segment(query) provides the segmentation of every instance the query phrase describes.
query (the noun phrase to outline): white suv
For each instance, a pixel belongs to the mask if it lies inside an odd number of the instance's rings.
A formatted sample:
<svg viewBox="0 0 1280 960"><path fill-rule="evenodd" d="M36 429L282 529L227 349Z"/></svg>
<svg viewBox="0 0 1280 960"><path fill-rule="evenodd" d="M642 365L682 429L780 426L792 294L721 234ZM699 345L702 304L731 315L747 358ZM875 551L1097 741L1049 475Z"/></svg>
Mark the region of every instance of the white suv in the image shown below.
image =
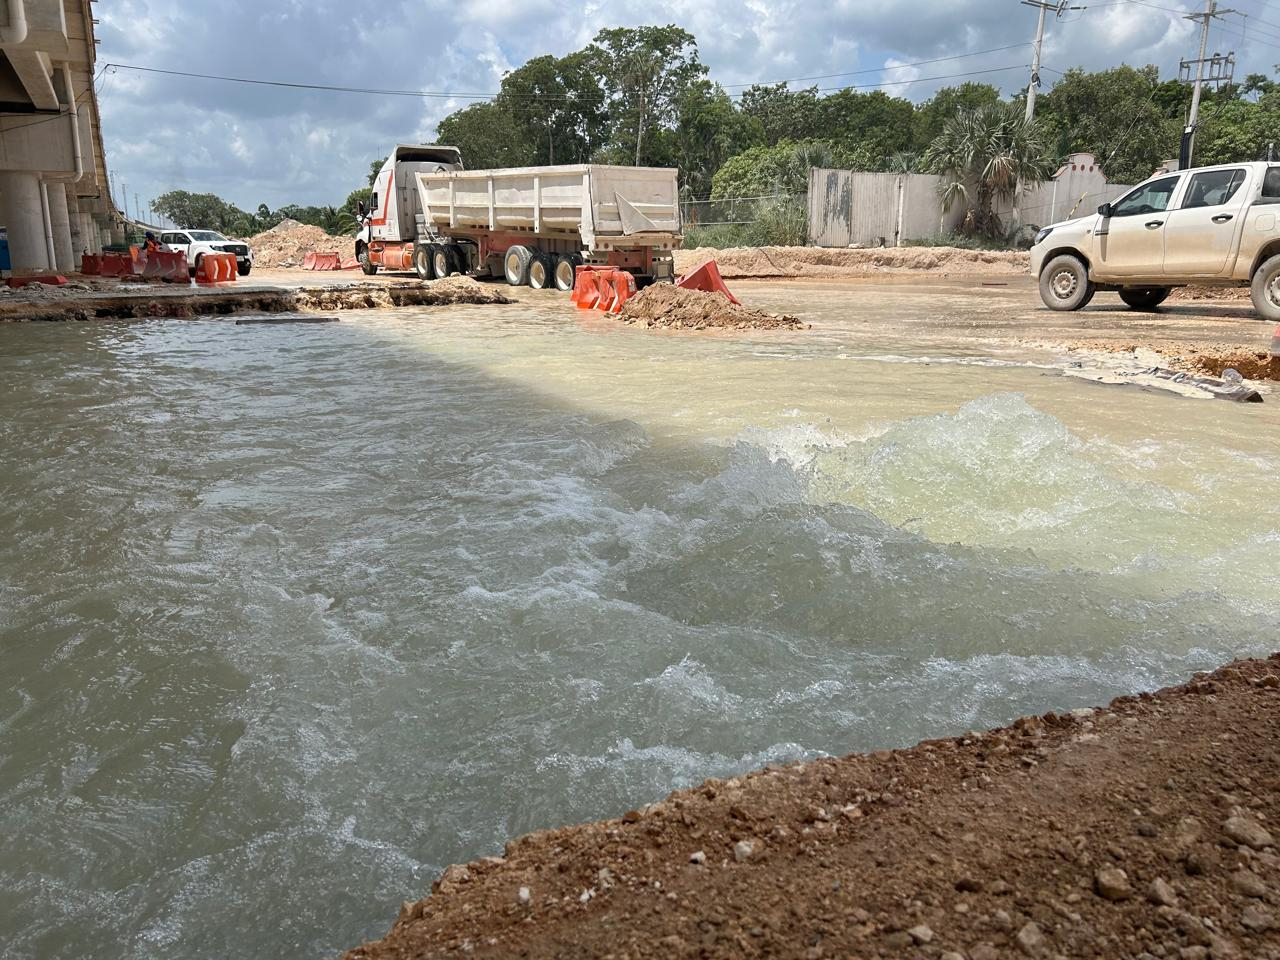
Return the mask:
<svg viewBox="0 0 1280 960"><path fill-rule="evenodd" d="M194 274L202 255L209 253L230 253L236 256L239 276L248 276L252 270L253 254L247 244L229 240L218 232L203 230L164 231L159 238L160 242L176 252L182 252L186 255L189 267Z"/></svg>
<svg viewBox="0 0 1280 960"><path fill-rule="evenodd" d="M1265 320L1280 321L1280 166L1262 162L1247 162L1158 174L1116 201L1102 205L1096 213L1041 229L1031 253L1032 274L1038 277L1043 302L1054 310L1079 310L1099 291L1114 291L1133 309L1151 310L1165 300L1173 288L1193 283L1214 286L1250 286L1255 309Z"/></svg>

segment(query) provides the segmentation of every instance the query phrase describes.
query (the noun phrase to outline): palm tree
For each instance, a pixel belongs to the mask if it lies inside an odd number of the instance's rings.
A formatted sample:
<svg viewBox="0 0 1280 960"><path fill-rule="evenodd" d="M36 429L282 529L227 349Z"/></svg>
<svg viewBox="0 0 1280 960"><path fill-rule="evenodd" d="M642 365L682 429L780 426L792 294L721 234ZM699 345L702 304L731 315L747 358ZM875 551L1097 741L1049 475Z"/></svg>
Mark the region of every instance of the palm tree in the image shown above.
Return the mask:
<svg viewBox="0 0 1280 960"><path fill-rule="evenodd" d="M965 222L969 231L991 237L1003 235L1003 227L995 210L996 202L1013 198L1022 182L1047 178L1057 164L1051 155L1046 132L1035 120L1027 120L1021 107L1011 104L997 103L960 113L946 122L942 131L925 153L922 164L925 169L946 178L938 190L945 208L949 210L960 200L970 204L971 210Z"/></svg>

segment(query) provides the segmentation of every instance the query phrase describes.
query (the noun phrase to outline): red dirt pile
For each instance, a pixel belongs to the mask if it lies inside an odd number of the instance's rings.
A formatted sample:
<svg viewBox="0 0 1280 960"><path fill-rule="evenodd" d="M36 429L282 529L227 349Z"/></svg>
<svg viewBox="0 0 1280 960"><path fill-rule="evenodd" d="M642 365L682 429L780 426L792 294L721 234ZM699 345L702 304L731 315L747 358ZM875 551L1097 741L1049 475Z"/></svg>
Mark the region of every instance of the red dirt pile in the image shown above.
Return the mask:
<svg viewBox="0 0 1280 960"><path fill-rule="evenodd" d="M266 268L284 267L282 268L301 267L306 253L318 252L345 251L352 245L348 237L334 237L317 227L303 224L287 218L276 226L245 241L250 245L254 255L255 266Z"/></svg>
<svg viewBox="0 0 1280 960"><path fill-rule="evenodd" d="M733 303L720 293L679 288L669 283L652 284L625 303L620 316L623 322L647 327L692 330L723 329L743 330L752 329L796 329L805 326L796 317L780 316Z"/></svg>
<svg viewBox="0 0 1280 960"><path fill-rule="evenodd" d="M778 277L852 277L892 273L928 272L945 276L1006 275L1029 275L1030 266L1029 253L1013 251L977 251L946 247L911 247L860 249L801 247L752 247L727 249L699 248L675 251L676 273L684 274L711 260L717 261L721 275L727 278Z"/></svg>
<svg viewBox="0 0 1280 960"><path fill-rule="evenodd" d="M1280 958L1280 659L1240 661L1177 688L1114 700L1109 708L1025 718L1003 729L925 742L913 748L774 768L684 791L616 820L537 833L508 843L504 856L447 868L426 900L405 903L388 937L350 951L345 960L382 960L437 957L898 957L973 960L1012 958Z"/></svg>

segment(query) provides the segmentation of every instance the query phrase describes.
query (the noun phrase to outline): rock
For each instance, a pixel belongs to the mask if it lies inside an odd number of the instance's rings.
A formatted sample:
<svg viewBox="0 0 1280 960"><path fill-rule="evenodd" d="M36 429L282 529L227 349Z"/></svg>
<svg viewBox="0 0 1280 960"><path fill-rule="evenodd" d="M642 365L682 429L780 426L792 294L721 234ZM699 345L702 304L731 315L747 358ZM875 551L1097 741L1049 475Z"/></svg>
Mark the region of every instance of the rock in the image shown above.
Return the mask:
<svg viewBox="0 0 1280 960"><path fill-rule="evenodd" d="M1178 955L1181 960L1205 960L1208 956L1208 949L1203 946L1189 946L1181 949Z"/></svg>
<svg viewBox="0 0 1280 960"><path fill-rule="evenodd" d="M983 942L975 945L970 949L969 954L970 960L1000 960L999 954L996 949L992 944Z"/></svg>
<svg viewBox="0 0 1280 960"><path fill-rule="evenodd" d="M1202 824L1197 818L1188 816L1181 819L1174 830L1174 840L1177 847L1184 848L1193 844L1200 838L1202 831Z"/></svg>
<svg viewBox="0 0 1280 960"><path fill-rule="evenodd" d="M896 950L902 950L913 945L914 941L911 935L905 931L902 931L890 934L883 940L889 948Z"/></svg>
<svg viewBox="0 0 1280 960"><path fill-rule="evenodd" d="M1174 906L1177 902L1177 895L1171 886L1162 878L1157 877L1148 888L1147 895L1148 900L1154 904L1162 906Z"/></svg>
<svg viewBox="0 0 1280 960"><path fill-rule="evenodd" d="M978 893L982 891L984 886L983 882L979 879L974 877L963 877L955 883L955 889L960 892Z"/></svg>
<svg viewBox="0 0 1280 960"><path fill-rule="evenodd" d="M965 960L962 954L951 951L941 953L940 960Z"/></svg>
<svg viewBox="0 0 1280 960"><path fill-rule="evenodd" d="M1263 932L1273 929L1275 925L1274 917L1267 911L1256 905L1250 905L1243 910L1241 917L1241 923L1246 929L1256 932Z"/></svg>
<svg viewBox="0 0 1280 960"><path fill-rule="evenodd" d="M586 889L580 894L579 901L582 903L586 903L594 897L594 890L590 889Z"/></svg>
<svg viewBox="0 0 1280 960"><path fill-rule="evenodd" d="M471 876L466 866L459 864L454 864L447 867L432 887L433 892L444 894L454 893L462 884L469 882Z"/></svg>
<svg viewBox="0 0 1280 960"><path fill-rule="evenodd" d="M1070 711L1069 715L1074 719L1079 720L1086 720L1094 716L1095 711L1090 708L1077 708Z"/></svg>
<svg viewBox="0 0 1280 960"><path fill-rule="evenodd" d="M1015 941L1019 949L1028 957L1039 957L1043 955L1045 950L1045 940L1039 925L1032 921L1027 923L1021 928L1016 936Z"/></svg>
<svg viewBox="0 0 1280 960"><path fill-rule="evenodd" d="M705 864L707 858L704 851L699 850L691 855L689 859L691 863L699 865Z"/></svg>
<svg viewBox="0 0 1280 960"><path fill-rule="evenodd" d="M1110 901L1118 901L1125 900L1132 896L1132 890L1127 875L1123 870L1116 868L1105 868L1096 872L1094 881L1095 891L1102 897Z"/></svg>
<svg viewBox="0 0 1280 960"><path fill-rule="evenodd" d="M517 899L520 904L526 906L531 903L531 890L526 886L521 886L518 890L517 895Z"/></svg>
<svg viewBox="0 0 1280 960"><path fill-rule="evenodd" d="M1242 816L1233 816L1223 824L1223 828L1228 837L1237 843L1258 850L1274 845L1274 841L1270 833L1256 821L1250 818Z"/></svg>
<svg viewBox="0 0 1280 960"><path fill-rule="evenodd" d="M914 942L921 945L930 943L934 936L933 931L926 925L922 924L911 928L907 931Z"/></svg>
<svg viewBox="0 0 1280 960"><path fill-rule="evenodd" d="M758 841L749 839L744 839L736 843L734 847L734 857L737 862L744 862L752 858L757 852Z"/></svg>
<svg viewBox="0 0 1280 960"><path fill-rule="evenodd" d="M1265 898L1267 891L1267 887L1264 881L1250 870L1242 868L1231 876L1232 885L1235 890L1243 895L1259 899Z"/></svg>
<svg viewBox="0 0 1280 960"><path fill-rule="evenodd" d="M1257 681L1258 686L1265 688L1275 688L1280 687L1280 677L1274 674L1266 674Z"/></svg>

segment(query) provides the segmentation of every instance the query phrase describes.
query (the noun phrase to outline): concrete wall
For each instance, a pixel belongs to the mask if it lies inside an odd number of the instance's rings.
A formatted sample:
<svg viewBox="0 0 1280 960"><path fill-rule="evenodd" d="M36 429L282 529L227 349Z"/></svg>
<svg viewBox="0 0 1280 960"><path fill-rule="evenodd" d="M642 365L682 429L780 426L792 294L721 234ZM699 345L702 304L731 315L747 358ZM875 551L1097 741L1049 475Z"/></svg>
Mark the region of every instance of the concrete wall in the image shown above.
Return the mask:
<svg viewBox="0 0 1280 960"><path fill-rule="evenodd" d="M899 245L906 241L926 239L956 232L966 212L963 202L946 211L939 196L944 180L934 175L870 173L819 169L811 170L809 194L809 243L826 247ZM1041 226L1083 214L1131 189L1128 185L1110 184L1091 155L1072 155L1051 181L1027 185L1015 199L998 204L997 212L1006 223Z"/></svg>
<svg viewBox="0 0 1280 960"><path fill-rule="evenodd" d="M93 79L96 55L90 0L0 0L0 101L0 225L7 230L11 262L14 274L76 271L83 253L97 253L122 221L110 197Z"/></svg>

